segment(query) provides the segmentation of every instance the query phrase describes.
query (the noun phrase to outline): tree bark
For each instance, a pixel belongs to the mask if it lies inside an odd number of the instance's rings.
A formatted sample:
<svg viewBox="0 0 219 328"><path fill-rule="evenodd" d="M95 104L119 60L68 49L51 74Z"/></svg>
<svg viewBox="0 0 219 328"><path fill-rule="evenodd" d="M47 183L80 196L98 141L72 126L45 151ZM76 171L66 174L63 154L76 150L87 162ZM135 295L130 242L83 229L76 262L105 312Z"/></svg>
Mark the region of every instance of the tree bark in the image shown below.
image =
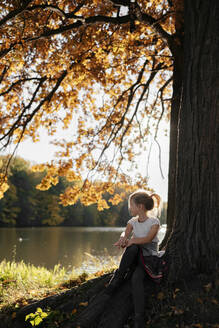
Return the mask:
<svg viewBox="0 0 219 328"><path fill-rule="evenodd" d="M184 53L185 63L184 68L182 102L179 119L178 147L177 158L176 209L176 216L173 233L168 244L167 253L171 262L169 274L169 279L185 278L192 273L202 272L207 273L217 268L219 255L218 233L219 233L217 184L218 178L218 167L217 163L219 144L218 132L219 82L219 0L208 1L194 0L185 0L185 32Z"/></svg>
<svg viewBox="0 0 219 328"><path fill-rule="evenodd" d="M104 289L90 302L88 307L83 311L77 319L77 324L76 322L75 327L86 328L90 327L105 328L122 328L127 322L129 318L133 319L134 309L133 301L132 296L132 291L131 280L129 279L123 283L113 295L109 296L105 293ZM149 296L156 293L160 290L160 285L156 285L154 282L147 280L147 284L146 282L144 288L145 299L148 300ZM148 311L151 311L149 304L148 305ZM66 328L71 328L70 327L64 327Z"/></svg>
<svg viewBox="0 0 219 328"><path fill-rule="evenodd" d="M94 299L93 299L89 305L81 314L78 319L79 326L84 328L88 327L92 324L96 324L95 326L99 328L109 328L113 327L116 328L120 328L124 325L128 318L133 312L133 305L131 291L130 280L122 285L112 296L107 295L104 290Z"/></svg>

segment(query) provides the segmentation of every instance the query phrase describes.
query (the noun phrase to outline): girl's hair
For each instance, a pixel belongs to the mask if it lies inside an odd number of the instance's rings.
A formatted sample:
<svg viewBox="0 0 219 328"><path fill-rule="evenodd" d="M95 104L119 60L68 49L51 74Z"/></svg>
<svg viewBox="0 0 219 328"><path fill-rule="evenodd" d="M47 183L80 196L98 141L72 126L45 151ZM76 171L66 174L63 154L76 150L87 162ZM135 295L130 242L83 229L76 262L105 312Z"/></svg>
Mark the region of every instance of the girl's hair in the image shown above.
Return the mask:
<svg viewBox="0 0 219 328"><path fill-rule="evenodd" d="M161 199L159 195L155 193L154 193L150 195L145 191L143 190L137 190L129 196L129 204L132 199L136 204L143 204L146 210L149 211L153 209L155 207L159 208L161 201Z"/></svg>

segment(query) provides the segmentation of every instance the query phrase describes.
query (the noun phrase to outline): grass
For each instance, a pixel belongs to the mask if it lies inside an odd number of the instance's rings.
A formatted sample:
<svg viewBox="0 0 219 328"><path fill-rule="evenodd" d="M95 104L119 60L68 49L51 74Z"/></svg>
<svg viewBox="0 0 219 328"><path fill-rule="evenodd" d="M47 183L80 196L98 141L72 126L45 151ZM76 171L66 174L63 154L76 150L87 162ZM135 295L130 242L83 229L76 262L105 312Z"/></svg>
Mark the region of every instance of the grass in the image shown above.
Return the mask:
<svg viewBox="0 0 219 328"><path fill-rule="evenodd" d="M23 300L27 298L39 297L46 293L53 288L64 280L66 276L66 271L58 265L55 266L53 270L49 270L43 267L36 267L30 264L26 264L23 262L15 263L17 262L8 262L4 260L0 264L0 299L1 303L0 308L12 304L18 300Z"/></svg>
<svg viewBox="0 0 219 328"><path fill-rule="evenodd" d="M3 311L8 309L12 306L20 307L25 305L33 299L36 300L55 293L65 288L69 288L73 282L84 281L102 275L102 274L113 270L117 267L119 259L111 256L105 252L105 257L98 258L86 252L87 260L82 264L81 268L76 268L74 267L66 269L59 264L55 265L53 269L48 269L44 267L37 267L31 264L25 264L23 261L19 262L3 260L0 264L0 310Z"/></svg>

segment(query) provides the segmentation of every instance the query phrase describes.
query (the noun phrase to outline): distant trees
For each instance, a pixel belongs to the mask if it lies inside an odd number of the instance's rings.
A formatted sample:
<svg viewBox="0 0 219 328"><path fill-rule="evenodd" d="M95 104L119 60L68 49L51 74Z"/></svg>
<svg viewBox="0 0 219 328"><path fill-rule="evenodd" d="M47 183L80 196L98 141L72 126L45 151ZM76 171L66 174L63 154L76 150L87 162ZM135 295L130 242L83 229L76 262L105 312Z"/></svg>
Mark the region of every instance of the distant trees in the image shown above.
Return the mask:
<svg viewBox="0 0 219 328"><path fill-rule="evenodd" d="M64 192L65 188L73 183L67 182L64 177L60 179L58 184L52 187L48 190L42 191L35 189L47 172L32 172L30 168L30 163L20 158L15 158L9 169L9 181L10 187L0 201L0 226L55 226L59 225L82 226L124 226L129 216L127 208L127 202L123 201L117 205L111 205L110 208L102 211L97 211L97 205L93 204L89 206L83 206L79 200L75 205L65 207L61 205L59 195ZM165 223L166 214L165 203L161 217L162 223ZM104 198L107 202L110 197L109 193L105 193Z"/></svg>

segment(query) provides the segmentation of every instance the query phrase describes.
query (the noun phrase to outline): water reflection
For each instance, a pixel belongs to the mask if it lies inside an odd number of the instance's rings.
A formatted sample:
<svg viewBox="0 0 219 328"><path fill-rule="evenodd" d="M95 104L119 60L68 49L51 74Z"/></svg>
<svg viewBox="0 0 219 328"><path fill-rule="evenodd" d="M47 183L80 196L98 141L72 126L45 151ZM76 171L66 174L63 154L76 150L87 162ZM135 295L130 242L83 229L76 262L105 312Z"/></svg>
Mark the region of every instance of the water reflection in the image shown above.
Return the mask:
<svg viewBox="0 0 219 328"><path fill-rule="evenodd" d="M86 253L101 257L105 257L105 249L107 249L108 255L120 257L122 252L113 246L114 243L125 228L108 228L100 227L96 228L78 227L44 227L42 228L1 228L0 231L0 262L4 259L9 260L21 261L22 260L26 263L30 263L36 266L44 266L48 268L52 268L59 263L63 266L67 267L71 266L78 267L87 259ZM161 229L160 234L162 236L165 230Z"/></svg>

